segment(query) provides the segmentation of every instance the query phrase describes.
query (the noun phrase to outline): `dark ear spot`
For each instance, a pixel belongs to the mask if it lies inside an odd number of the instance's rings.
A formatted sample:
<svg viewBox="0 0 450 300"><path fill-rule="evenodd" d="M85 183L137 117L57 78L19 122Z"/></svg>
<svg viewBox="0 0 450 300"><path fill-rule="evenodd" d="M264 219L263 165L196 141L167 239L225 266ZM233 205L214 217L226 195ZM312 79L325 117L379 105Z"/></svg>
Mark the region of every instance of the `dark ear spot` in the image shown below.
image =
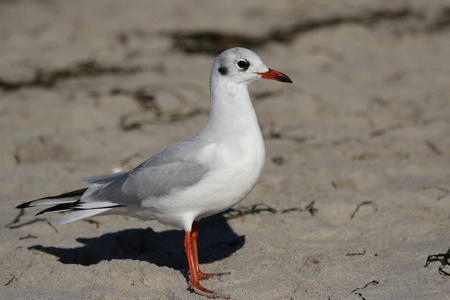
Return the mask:
<svg viewBox="0 0 450 300"><path fill-rule="evenodd" d="M226 75L228 73L228 69L226 67L221 66L218 70L221 75Z"/></svg>

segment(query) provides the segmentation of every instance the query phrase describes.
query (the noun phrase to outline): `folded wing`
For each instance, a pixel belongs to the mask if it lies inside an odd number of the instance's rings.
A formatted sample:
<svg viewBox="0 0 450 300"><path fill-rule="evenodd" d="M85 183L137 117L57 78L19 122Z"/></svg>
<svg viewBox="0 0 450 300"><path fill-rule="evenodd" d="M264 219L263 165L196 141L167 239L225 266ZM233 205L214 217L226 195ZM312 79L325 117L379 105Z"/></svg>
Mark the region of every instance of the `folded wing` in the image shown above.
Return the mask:
<svg viewBox="0 0 450 300"><path fill-rule="evenodd" d="M208 166L194 155L185 158L182 153L187 153L182 149L191 145L187 141L168 148L153 156L132 170L127 172L86 176L83 181L94 184L88 188L83 189L55 196L38 199L20 205L16 208L22 208L47 205L55 205L37 214L53 212L71 212L59 219L58 224L63 224L98 214L107 212L115 208L125 206L141 206L143 200L155 199L165 196L169 196L174 190L191 186L199 182L208 171Z"/></svg>

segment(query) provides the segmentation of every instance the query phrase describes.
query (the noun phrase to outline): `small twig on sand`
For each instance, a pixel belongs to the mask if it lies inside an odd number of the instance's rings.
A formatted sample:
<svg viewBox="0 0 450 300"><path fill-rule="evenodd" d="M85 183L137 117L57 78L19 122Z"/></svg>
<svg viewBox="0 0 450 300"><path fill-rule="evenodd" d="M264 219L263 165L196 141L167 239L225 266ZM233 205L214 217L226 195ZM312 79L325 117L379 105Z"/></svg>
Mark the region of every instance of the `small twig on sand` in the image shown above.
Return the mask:
<svg viewBox="0 0 450 300"><path fill-rule="evenodd" d="M22 208L13 220L13 221L5 225L6 228L11 228L12 225L17 223L21 220L20 219L25 213L24 209Z"/></svg>
<svg viewBox="0 0 450 300"><path fill-rule="evenodd" d="M38 218L21 224L16 225L12 225L7 228L11 229L15 229L32 224L36 222L46 222L50 227L54 229L57 234L58 232L58 230L46 219L42 218Z"/></svg>
<svg viewBox="0 0 450 300"><path fill-rule="evenodd" d="M450 247L445 254L443 254L429 255L427 259L426 263L424 267L428 267L429 263L437 261L441 263L441 264L439 267L439 274L446 276L450 276L450 272L444 270L444 269L446 266L450 266Z"/></svg>
<svg viewBox="0 0 450 300"><path fill-rule="evenodd" d="M372 201L367 201L360 203L356 208L354 212L350 215L351 220L352 219L354 218L356 214L359 210L361 206L368 205L372 206L375 212L378 211L378 208L376 204Z"/></svg>

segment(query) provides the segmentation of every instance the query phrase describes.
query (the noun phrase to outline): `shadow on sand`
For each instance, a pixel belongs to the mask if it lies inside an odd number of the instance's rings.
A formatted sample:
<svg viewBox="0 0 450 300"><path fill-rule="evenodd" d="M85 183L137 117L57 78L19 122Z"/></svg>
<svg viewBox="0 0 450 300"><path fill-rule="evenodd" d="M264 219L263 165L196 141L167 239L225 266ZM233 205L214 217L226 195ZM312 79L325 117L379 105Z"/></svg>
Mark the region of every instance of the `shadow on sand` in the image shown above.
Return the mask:
<svg viewBox="0 0 450 300"><path fill-rule="evenodd" d="M180 271L186 278L188 268L184 245L184 231L176 230L170 230L158 233L149 228L147 229L129 229L112 233L108 233L96 238L78 238L77 241L85 245L77 248L69 248L47 247L40 245L35 245L28 248L38 250L59 257L59 261L65 264L77 264L87 266L98 263L104 260L121 259L130 259L144 261L161 266L166 266ZM223 217L219 215L204 219L201 223L198 230L199 234L198 244L199 256L199 263L209 263L226 258L245 245L245 236L236 235Z"/></svg>

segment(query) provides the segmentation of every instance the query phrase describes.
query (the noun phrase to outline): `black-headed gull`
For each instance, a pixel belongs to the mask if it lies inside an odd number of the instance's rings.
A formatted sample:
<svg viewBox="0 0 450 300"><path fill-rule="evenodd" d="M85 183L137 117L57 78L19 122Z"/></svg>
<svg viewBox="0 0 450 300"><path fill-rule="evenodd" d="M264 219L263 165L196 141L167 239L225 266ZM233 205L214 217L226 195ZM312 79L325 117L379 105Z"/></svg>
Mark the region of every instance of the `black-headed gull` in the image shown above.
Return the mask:
<svg viewBox="0 0 450 300"><path fill-rule="evenodd" d="M199 268L197 252L197 230L199 221L203 218L225 211L245 198L255 186L262 172L265 160L265 149L263 139L247 88L249 84L263 78L292 83L291 79L284 74L268 68L257 55L248 49L237 47L225 51L216 58L213 64L210 77L211 108L208 121L201 131L188 140L169 147L154 155L130 171L113 174L89 175L82 180L92 185L87 188L55 196L42 198L19 205L17 209L45 205L55 205L38 214L53 212L70 212L59 219L58 224L63 224L96 215L116 214L130 216L145 220L155 220L185 230L185 246L190 272L190 285L196 293L212 298L228 298L203 287L198 281L221 276L225 273L211 274L202 273Z"/></svg>

